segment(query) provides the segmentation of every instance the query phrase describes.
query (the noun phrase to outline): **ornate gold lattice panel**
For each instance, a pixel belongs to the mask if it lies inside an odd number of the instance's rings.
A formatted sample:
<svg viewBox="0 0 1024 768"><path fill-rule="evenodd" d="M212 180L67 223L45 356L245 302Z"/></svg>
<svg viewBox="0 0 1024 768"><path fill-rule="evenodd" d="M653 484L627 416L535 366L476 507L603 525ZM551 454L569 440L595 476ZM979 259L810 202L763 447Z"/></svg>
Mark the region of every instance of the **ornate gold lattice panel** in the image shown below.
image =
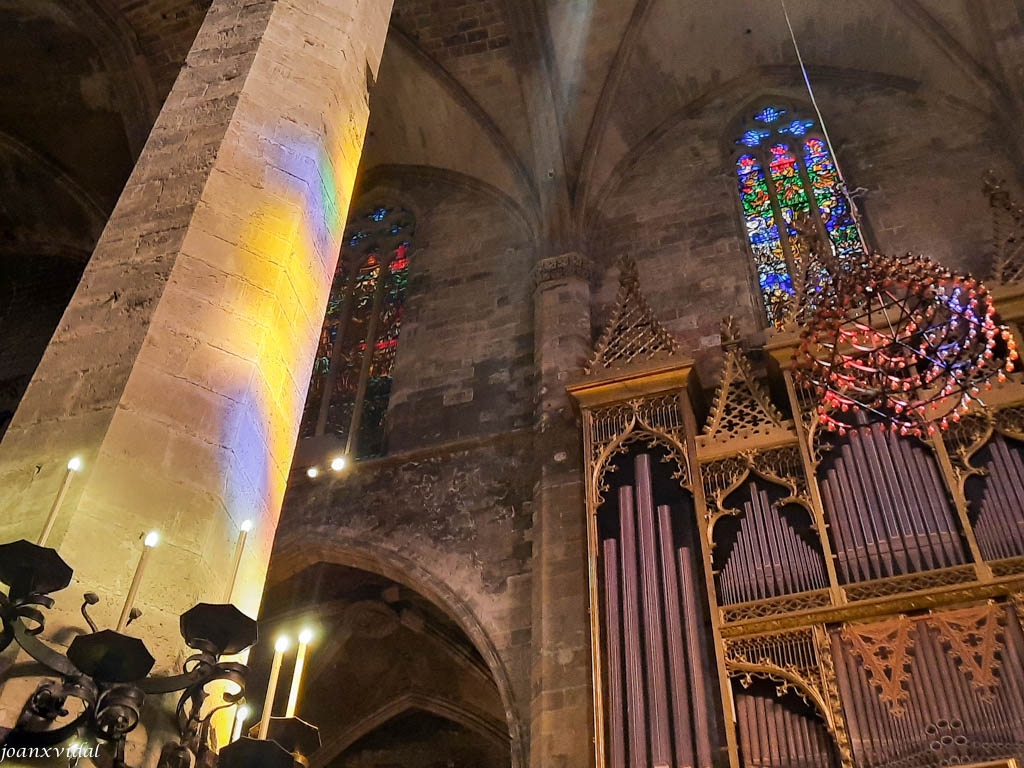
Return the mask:
<svg viewBox="0 0 1024 768"><path fill-rule="evenodd" d="M615 468L615 457L626 452L631 445L637 443L648 447L665 449L664 459L675 463L673 477L685 487L689 487L691 477L685 445L685 428L680 395L676 391L632 400L603 408L590 409L584 412L584 428L586 432L587 458L591 496L595 506L603 502L605 494L609 489L605 479L607 472Z"/></svg>
<svg viewBox="0 0 1024 768"><path fill-rule="evenodd" d="M811 512L811 500L798 445L792 444L774 448L744 450L734 455L721 457L701 463L701 475L707 507L705 517L708 523L709 536L713 535L714 524L724 515L739 515L741 511L728 505L726 499L753 474L786 489L789 495L778 501L780 505L796 503Z"/></svg>
<svg viewBox="0 0 1024 768"><path fill-rule="evenodd" d="M775 683L778 696L792 691L802 698L825 722L834 740L843 768L852 768L853 760L849 737L842 709L828 637L823 627L811 626L804 628L725 640L725 661L728 674L746 688L756 679L764 679Z"/></svg>
<svg viewBox="0 0 1024 768"><path fill-rule="evenodd" d="M793 422L783 417L757 379L742 348L730 318L723 327L723 362L720 381L715 393L710 413L701 435L697 439L699 455L711 457L746 449L764 447L792 441L796 438Z"/></svg>
<svg viewBox="0 0 1024 768"><path fill-rule="evenodd" d="M678 352L678 343L657 319L640 290L637 266L631 258L623 258L620 262L620 279L618 292L611 315L596 345L594 354L586 367L586 373L590 374L640 361L647 361L670 357Z"/></svg>

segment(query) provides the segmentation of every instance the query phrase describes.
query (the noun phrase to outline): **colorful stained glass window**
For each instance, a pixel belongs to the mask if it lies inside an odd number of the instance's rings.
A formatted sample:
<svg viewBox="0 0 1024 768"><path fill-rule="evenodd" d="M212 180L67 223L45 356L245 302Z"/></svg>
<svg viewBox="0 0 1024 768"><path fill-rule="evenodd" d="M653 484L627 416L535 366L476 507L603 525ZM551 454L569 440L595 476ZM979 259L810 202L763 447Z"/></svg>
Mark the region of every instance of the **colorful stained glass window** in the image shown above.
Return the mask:
<svg viewBox="0 0 1024 768"><path fill-rule="evenodd" d="M756 129L750 129L744 133L739 142L749 147L755 147L760 145L762 141L771 135L771 131Z"/></svg>
<svg viewBox="0 0 1024 768"><path fill-rule="evenodd" d="M358 456L379 455L384 452L384 421L391 392L392 374L396 355L408 278L409 261L407 255L409 243L400 243L396 249L390 262L385 280L383 299L378 318L372 361L370 365L357 444Z"/></svg>
<svg viewBox="0 0 1024 768"><path fill-rule="evenodd" d="M746 154L739 158L737 170L743 211L748 237L753 250L758 279L769 320L774 325L779 310L785 305L793 291L792 283L781 242L764 171L752 155Z"/></svg>
<svg viewBox="0 0 1024 768"><path fill-rule="evenodd" d="M769 105L753 116L755 124L744 130L735 142L746 149L737 162L737 173L744 220L768 322L777 326L782 321L794 290L786 251L789 238L796 234L792 224L794 218L809 213L820 213L825 228L837 252L842 256L862 250L861 240L848 198L842 188L837 168L824 139L816 135L815 121L800 117L781 107Z"/></svg>
<svg viewBox="0 0 1024 768"><path fill-rule="evenodd" d="M832 240L840 255L858 251L862 248L859 233L851 212L848 198L841 192L838 174L825 142L821 138L811 137L804 144L804 159L813 194Z"/></svg>
<svg viewBox="0 0 1024 768"><path fill-rule="evenodd" d="M359 459L385 452L386 417L408 278L410 249L414 226L411 215L403 209L377 206L355 217L345 236L339 267L328 303L324 326L316 359L301 432L302 436L329 435L345 444L346 452Z"/></svg>

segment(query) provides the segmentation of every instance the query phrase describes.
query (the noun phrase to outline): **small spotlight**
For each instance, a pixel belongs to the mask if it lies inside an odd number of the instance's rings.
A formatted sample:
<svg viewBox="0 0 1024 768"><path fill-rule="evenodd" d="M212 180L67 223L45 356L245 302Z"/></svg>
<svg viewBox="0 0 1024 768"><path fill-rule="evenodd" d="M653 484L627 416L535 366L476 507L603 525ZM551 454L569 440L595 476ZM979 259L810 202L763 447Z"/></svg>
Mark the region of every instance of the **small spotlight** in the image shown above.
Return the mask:
<svg viewBox="0 0 1024 768"><path fill-rule="evenodd" d="M251 708L247 705L241 705L237 711L237 717L240 722L245 721L251 714Z"/></svg>
<svg viewBox="0 0 1024 768"><path fill-rule="evenodd" d="M306 471L306 475L310 478L316 478L319 474L319 469L316 467L309 467Z"/></svg>
<svg viewBox="0 0 1024 768"><path fill-rule="evenodd" d="M300 644L307 645L312 641L314 634L312 629L307 628L302 630L298 636L298 641Z"/></svg>
<svg viewBox="0 0 1024 768"><path fill-rule="evenodd" d="M274 648L277 653L283 653L287 651L290 645L290 639L286 636L279 636L275 642Z"/></svg>
<svg viewBox="0 0 1024 768"><path fill-rule="evenodd" d="M330 464L330 469L336 472L343 470L347 464L346 460L344 456L340 456L333 458Z"/></svg>
<svg viewBox="0 0 1024 768"><path fill-rule="evenodd" d="M80 471L82 466L82 462L80 457L75 456L69 460L67 465L67 469L74 472Z"/></svg>
<svg viewBox="0 0 1024 768"><path fill-rule="evenodd" d="M159 543L160 537L158 531L150 531L146 536L144 542L144 546L151 548L155 547Z"/></svg>
<svg viewBox="0 0 1024 768"><path fill-rule="evenodd" d="M241 531L248 533L252 530L253 524L251 520L246 520L242 522L240 527Z"/></svg>

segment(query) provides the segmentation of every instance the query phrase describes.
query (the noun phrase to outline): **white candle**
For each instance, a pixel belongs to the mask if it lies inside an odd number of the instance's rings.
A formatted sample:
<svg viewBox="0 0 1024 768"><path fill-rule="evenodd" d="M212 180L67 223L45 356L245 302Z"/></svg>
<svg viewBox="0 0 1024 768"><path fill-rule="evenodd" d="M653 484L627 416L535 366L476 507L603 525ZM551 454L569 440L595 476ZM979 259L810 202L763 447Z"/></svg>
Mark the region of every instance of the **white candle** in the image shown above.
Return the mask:
<svg viewBox="0 0 1024 768"><path fill-rule="evenodd" d="M241 736L245 720L250 716L250 708L246 705L241 705L236 707L233 731L231 739L231 742L237 741Z"/></svg>
<svg viewBox="0 0 1024 768"><path fill-rule="evenodd" d="M68 462L65 475L57 495L51 508L43 529L39 538L36 545L44 546L51 532L73 477L75 473L81 469L81 459L78 457L74 457Z"/></svg>
<svg viewBox="0 0 1024 768"><path fill-rule="evenodd" d="M241 524L239 537L236 546L233 561L231 577L224 598L224 602L228 604L231 600L236 582L242 556L248 532L252 529L253 524L250 520L246 520Z"/></svg>
<svg viewBox="0 0 1024 768"><path fill-rule="evenodd" d="M284 653L288 650L289 642L288 637L282 636L275 643L275 653L272 664L266 697L258 734L259 739L266 739L269 727L270 719Z"/></svg>
<svg viewBox="0 0 1024 768"><path fill-rule="evenodd" d="M286 717L293 717L296 709L304 663L307 648L313 637L313 632L309 629L305 629L298 635L298 646L296 659L286 712Z"/></svg>
<svg viewBox="0 0 1024 768"><path fill-rule="evenodd" d="M139 589L144 571L150 552L159 542L159 535L155 530L145 536L143 551L138 563L131 585L120 616L116 631L122 632L127 625L133 605Z"/></svg>

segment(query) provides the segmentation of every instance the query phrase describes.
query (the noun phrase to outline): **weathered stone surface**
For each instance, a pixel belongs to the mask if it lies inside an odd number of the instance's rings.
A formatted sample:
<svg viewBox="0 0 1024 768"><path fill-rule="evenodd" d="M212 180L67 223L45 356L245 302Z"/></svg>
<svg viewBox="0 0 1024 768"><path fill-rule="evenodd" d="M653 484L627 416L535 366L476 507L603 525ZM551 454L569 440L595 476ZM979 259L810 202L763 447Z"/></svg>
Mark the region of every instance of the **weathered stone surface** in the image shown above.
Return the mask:
<svg viewBox="0 0 1024 768"><path fill-rule="evenodd" d="M535 335L534 357L539 379L534 449L537 468L534 487L533 556L533 656L531 714L531 765L588 765L593 742L592 691L589 669L590 649L587 533L580 437L565 388L570 378L581 373L591 353L589 271L577 253L541 261L535 271L539 281L534 291Z"/></svg>

